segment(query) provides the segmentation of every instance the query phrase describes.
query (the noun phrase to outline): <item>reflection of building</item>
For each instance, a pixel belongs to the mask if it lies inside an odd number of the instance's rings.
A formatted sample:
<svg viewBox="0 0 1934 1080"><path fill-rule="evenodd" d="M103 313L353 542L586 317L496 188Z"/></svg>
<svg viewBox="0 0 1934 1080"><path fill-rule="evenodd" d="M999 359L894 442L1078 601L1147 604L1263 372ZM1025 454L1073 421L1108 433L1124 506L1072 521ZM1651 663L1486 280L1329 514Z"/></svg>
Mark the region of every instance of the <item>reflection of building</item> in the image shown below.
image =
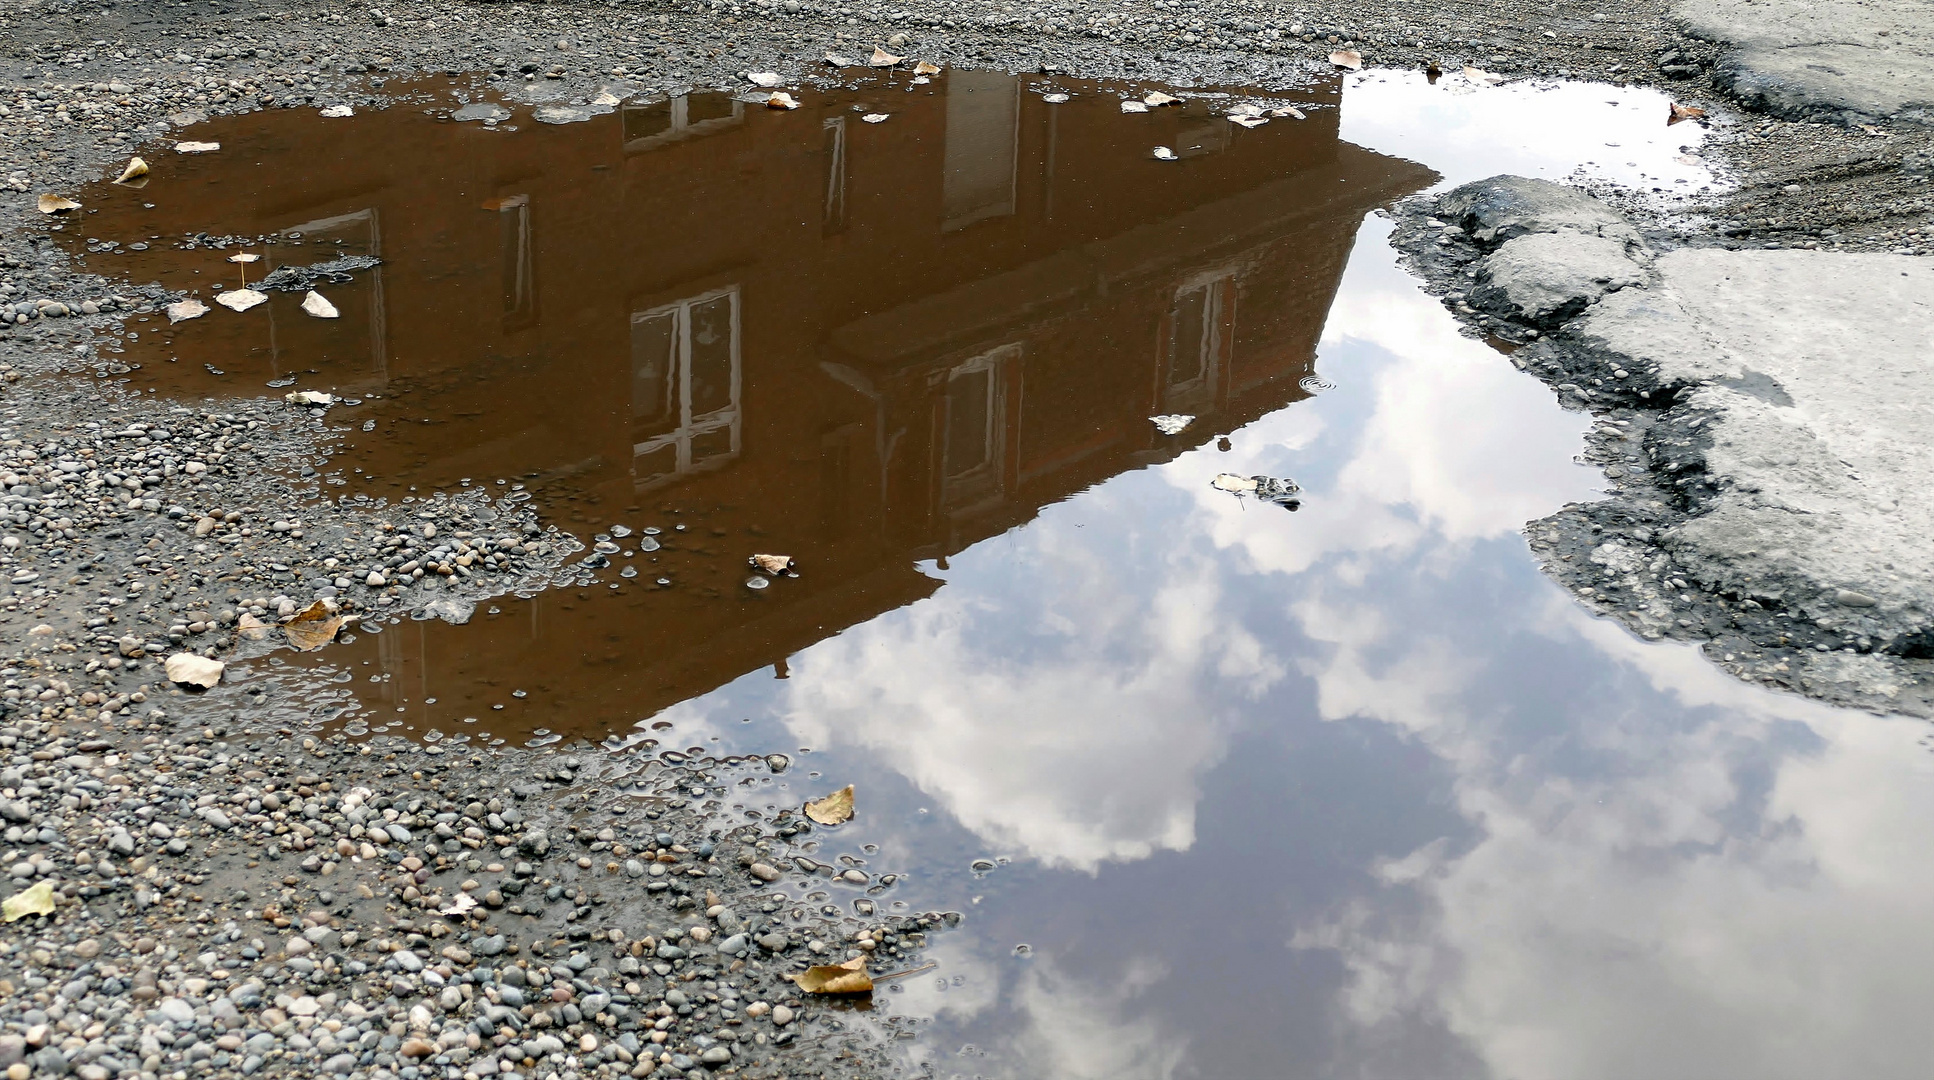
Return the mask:
<svg viewBox="0 0 1934 1080"><path fill-rule="evenodd" d="M578 603L567 595L537 599L528 617L423 634L430 681L556 648L558 666L610 664L586 678L647 711L714 685L932 589L913 562L951 554L1121 470L1161 459L1296 399L1358 223L1366 209L1427 183L1427 171L1338 141L1336 109L1243 132L1200 105L1124 117L1097 87L1053 106L1007 75L955 71L925 87L883 86L777 113L708 93L623 108L585 124L503 133L396 110L324 127L279 111L224 122L225 155L180 164L215 179L226 162L264 161L188 205L149 211L112 196L91 226L103 234L306 231L302 248L274 248L271 259L307 262L337 250L381 251L384 270L330 292L346 317L328 325L294 314L294 297L278 296L264 318L207 318L140 345L217 360L226 383L193 364L159 365L181 392L257 392L263 375L318 369L302 382L371 398L337 417L378 422L333 464L368 469L375 494L479 478L530 476L566 525L693 523L657 564L679 587ZM755 596L738 585L752 549L793 553L808 575ZM193 281L179 259L213 255L154 251L145 264L173 284ZM1203 417L1181 440L1159 436L1146 418L1169 411ZM329 169L273 161L298 146ZM1173 145L1183 162L1153 162L1154 144ZM1335 103L1339 83L1313 94Z"/></svg>

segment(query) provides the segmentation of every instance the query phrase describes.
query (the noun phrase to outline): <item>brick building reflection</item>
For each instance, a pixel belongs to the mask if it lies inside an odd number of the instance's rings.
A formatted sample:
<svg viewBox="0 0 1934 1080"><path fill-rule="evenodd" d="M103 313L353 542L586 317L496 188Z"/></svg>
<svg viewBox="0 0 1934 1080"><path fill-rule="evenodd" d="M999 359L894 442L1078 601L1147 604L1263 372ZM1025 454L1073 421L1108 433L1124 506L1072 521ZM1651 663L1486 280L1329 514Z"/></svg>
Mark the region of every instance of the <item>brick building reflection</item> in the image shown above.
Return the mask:
<svg viewBox="0 0 1934 1080"><path fill-rule="evenodd" d="M444 728L504 697L509 679L531 692L514 724L603 733L731 680L937 588L914 564L950 556L1107 477L1175 455L1200 440L1159 436L1146 418L1171 411L1201 416L1190 434L1226 431L1297 400L1358 225L1366 211L1430 182L1428 170L1339 141L1337 108L1310 108L1310 119L1239 131L1201 104L1126 117L1099 86L1052 106L1011 75L955 71L925 87L875 86L782 114L709 92L626 106L582 125L502 133L394 109L334 126L279 112L242 118L216 134L251 173L223 175L220 161L183 162L207 199L148 210L123 198L91 225L102 233L299 232L303 243L269 248L272 261L308 262L339 250L381 255L383 268L329 291L344 319L307 320L286 295L251 316L203 319L130 347L165 393L248 394L279 374L369 400L330 419L377 424L335 460L353 491L396 497L470 480L521 479L558 522L583 533L607 523L686 525L624 589L550 592L462 628L408 623L325 654L331 660L378 658L393 678L368 689ZM745 556L755 549L794 554L807 575L756 594L743 588ZM192 286L203 252L154 251L132 271ZM1300 92L1310 105L1339 105L1338 81ZM1176 147L1181 163L1150 160L1155 143ZM673 588L640 588L662 574Z"/></svg>

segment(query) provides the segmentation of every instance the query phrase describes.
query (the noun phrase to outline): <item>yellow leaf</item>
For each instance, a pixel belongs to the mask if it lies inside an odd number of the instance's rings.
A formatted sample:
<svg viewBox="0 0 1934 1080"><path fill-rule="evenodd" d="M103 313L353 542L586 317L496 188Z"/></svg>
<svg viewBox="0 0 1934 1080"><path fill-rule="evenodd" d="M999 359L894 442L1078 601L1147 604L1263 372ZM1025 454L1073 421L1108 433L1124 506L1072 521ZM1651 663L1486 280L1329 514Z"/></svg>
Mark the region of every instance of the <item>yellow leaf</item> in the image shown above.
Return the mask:
<svg viewBox="0 0 1934 1080"><path fill-rule="evenodd" d="M807 802L804 806L804 813L812 820L823 825L838 825L850 819L854 812L854 786L850 785L820 800Z"/></svg>
<svg viewBox="0 0 1934 1080"><path fill-rule="evenodd" d="M57 214L80 208L81 204L65 197L52 194L43 194L38 197L38 211L44 214Z"/></svg>
<svg viewBox="0 0 1934 1080"><path fill-rule="evenodd" d="M34 885L0 902L0 913L7 922L12 922L31 914L47 915L55 911L52 880L42 880Z"/></svg>
<svg viewBox="0 0 1934 1080"><path fill-rule="evenodd" d="M299 651L311 651L322 648L333 640L344 621L343 617L334 614L324 601L318 600L308 608L294 616L282 627L291 644Z"/></svg>
<svg viewBox="0 0 1934 1080"><path fill-rule="evenodd" d="M1333 65L1351 70L1361 70L1363 59L1360 53L1354 50L1338 50L1332 52L1329 58Z"/></svg>
<svg viewBox="0 0 1934 1080"><path fill-rule="evenodd" d="M123 171L113 183L125 185L149 174L149 165L140 157L136 156L131 159Z"/></svg>
<svg viewBox="0 0 1934 1080"><path fill-rule="evenodd" d="M874 984L866 969L866 958L861 956L837 965L814 966L804 972L787 976L807 994L858 994L871 992Z"/></svg>
<svg viewBox="0 0 1934 1080"><path fill-rule="evenodd" d="M902 62L904 57L891 54L877 46L867 62L869 66L877 68L886 68L896 66Z"/></svg>
<svg viewBox="0 0 1934 1080"><path fill-rule="evenodd" d="M930 75L939 74L942 70L940 66L932 62L923 60L918 62L914 69L915 75Z"/></svg>

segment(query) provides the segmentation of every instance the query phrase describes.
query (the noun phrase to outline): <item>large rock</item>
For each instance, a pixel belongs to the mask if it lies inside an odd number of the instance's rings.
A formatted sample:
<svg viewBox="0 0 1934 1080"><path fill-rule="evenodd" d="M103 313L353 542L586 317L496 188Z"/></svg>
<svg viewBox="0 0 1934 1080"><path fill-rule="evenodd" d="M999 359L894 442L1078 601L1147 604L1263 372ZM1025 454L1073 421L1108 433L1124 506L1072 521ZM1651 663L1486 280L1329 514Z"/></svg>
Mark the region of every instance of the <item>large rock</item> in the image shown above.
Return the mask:
<svg viewBox="0 0 1934 1080"><path fill-rule="evenodd" d="M1468 183L1444 194L1438 202L1438 212L1454 219L1482 246L1489 248L1521 236L1562 231L1601 237L1634 247L1642 245L1640 236L1630 223L1605 204L1578 189L1544 180L1505 175Z"/></svg>
<svg viewBox="0 0 1934 1080"><path fill-rule="evenodd" d="M1889 117L1934 124L1934 23L1927 0L1678 0L1672 11L1694 35L1729 46L1717 72L1720 82L1748 105L1788 116L1823 116L1848 119Z"/></svg>
<svg viewBox="0 0 1934 1080"><path fill-rule="evenodd" d="M1627 244L1593 234L1564 230L1520 236L1507 241L1483 261L1478 282L1471 292L1472 304L1548 326L1572 317L1607 294L1645 281L1645 271L1627 255Z"/></svg>

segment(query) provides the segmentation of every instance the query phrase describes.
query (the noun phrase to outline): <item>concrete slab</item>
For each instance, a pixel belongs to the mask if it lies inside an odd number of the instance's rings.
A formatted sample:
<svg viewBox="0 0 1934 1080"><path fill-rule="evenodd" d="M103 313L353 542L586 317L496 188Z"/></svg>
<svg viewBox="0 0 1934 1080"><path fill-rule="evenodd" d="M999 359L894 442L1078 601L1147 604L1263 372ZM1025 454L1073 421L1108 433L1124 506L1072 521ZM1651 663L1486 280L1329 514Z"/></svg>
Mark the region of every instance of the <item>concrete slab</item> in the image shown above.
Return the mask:
<svg viewBox="0 0 1934 1080"><path fill-rule="evenodd" d="M1715 74L1722 85L1747 105L1785 116L1853 120L1889 118L1934 125L1934 17L1926 0L1678 0L1671 9L1693 35L1730 46Z"/></svg>

